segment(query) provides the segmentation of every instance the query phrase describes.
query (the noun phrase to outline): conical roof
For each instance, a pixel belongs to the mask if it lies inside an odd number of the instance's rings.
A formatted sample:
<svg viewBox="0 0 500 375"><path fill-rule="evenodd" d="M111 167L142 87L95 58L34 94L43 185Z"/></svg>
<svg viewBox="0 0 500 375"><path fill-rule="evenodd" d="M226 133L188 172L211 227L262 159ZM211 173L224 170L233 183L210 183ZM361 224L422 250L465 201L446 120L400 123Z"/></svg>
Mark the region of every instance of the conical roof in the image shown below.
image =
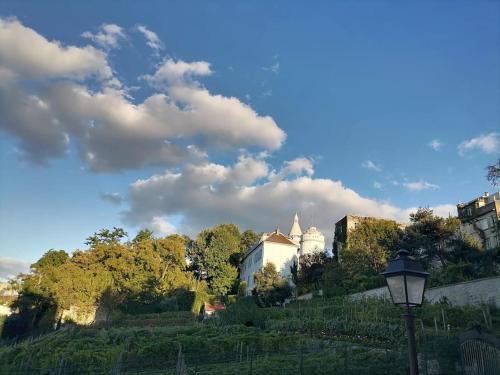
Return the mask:
<svg viewBox="0 0 500 375"><path fill-rule="evenodd" d="M297 213L295 213L294 220L294 221L291 228L289 233L289 237L297 236L301 236L302 235L302 231L299 224L299 219Z"/></svg>

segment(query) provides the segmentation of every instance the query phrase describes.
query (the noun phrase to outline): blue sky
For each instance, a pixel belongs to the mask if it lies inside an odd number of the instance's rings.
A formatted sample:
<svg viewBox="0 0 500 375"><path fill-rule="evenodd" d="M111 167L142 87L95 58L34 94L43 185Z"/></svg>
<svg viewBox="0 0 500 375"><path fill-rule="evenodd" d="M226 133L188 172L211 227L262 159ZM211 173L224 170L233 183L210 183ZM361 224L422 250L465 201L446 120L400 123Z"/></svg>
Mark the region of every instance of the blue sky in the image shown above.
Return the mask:
<svg viewBox="0 0 500 375"><path fill-rule="evenodd" d="M141 227L152 227L159 235L179 230L194 235L200 228L224 221L234 221L244 229L269 230L279 224L287 230L296 209L305 225L314 224L331 237L334 222L347 213L382 216L403 220L412 208L429 205L442 215L453 210L453 205L492 190L484 178L486 165L493 163L500 154L500 3L492 1L376 2L226 2L218 1L196 2L67 2L3 1L0 5L0 85L0 109L0 264L2 269L33 261L50 248L81 249L85 238L102 227L122 226L132 235ZM19 115L34 97L44 106L31 117ZM161 104L145 105L148 117L132 120L153 95ZM84 90L88 94L63 94L62 85ZM156 34L159 40L148 39L139 26ZM174 112L164 106L171 98L176 107Z"/></svg>

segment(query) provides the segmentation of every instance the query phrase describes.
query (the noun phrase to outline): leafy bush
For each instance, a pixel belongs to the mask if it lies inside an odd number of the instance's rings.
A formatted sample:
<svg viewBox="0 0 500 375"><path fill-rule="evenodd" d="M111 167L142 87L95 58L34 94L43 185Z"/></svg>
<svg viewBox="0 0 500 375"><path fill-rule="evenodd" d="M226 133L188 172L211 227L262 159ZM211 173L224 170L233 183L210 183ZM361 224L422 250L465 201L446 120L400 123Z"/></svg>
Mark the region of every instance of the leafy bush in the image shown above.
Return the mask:
<svg viewBox="0 0 500 375"><path fill-rule="evenodd" d="M238 324L243 324L260 326L263 321L263 315L259 308L255 302L254 298L250 297L242 297L235 302L219 313L220 322L225 325Z"/></svg>
<svg viewBox="0 0 500 375"><path fill-rule="evenodd" d="M278 273L274 264L272 263L267 263L262 270L255 273L254 275L256 286L253 290L252 293L256 299L257 303L262 307L267 306L272 306L283 303L288 298L292 296L292 289L287 280Z"/></svg>

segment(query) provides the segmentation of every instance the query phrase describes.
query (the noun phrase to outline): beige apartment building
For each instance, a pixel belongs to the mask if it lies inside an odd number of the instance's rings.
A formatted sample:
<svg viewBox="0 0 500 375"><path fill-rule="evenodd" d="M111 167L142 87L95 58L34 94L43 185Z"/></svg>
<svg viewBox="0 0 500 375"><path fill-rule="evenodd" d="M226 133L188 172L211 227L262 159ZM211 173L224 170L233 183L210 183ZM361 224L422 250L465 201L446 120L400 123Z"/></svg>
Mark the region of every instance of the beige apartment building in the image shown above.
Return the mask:
<svg viewBox="0 0 500 375"><path fill-rule="evenodd" d="M461 203L457 205L458 216L461 222L461 228L464 232L473 236L482 243L485 249L489 249L500 246L500 228L499 224L500 212L500 191L493 194L486 192L481 196L467 203Z"/></svg>

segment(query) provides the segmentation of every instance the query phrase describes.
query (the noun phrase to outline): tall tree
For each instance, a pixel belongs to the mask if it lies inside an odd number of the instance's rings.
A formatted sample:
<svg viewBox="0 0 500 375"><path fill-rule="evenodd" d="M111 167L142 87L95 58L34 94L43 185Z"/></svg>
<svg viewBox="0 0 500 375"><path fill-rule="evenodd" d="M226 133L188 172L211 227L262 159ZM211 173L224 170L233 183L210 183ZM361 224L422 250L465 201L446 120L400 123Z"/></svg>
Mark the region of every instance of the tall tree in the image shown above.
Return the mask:
<svg viewBox="0 0 500 375"><path fill-rule="evenodd" d="M210 289L216 294L226 294L235 284L237 273L237 258L240 252L241 241L239 229L235 224L220 224L210 229L206 229L199 233L193 245L189 250L189 257L191 261L191 267L199 279L206 280Z"/></svg>
<svg viewBox="0 0 500 375"><path fill-rule="evenodd" d="M152 231L148 229L141 229L132 241L133 244L136 244L143 241L148 241L153 240L154 236L153 235L153 231Z"/></svg>
<svg viewBox="0 0 500 375"><path fill-rule="evenodd" d="M240 249L239 253L234 254L231 259L231 264L238 268L242 261L246 252L256 244L260 237L261 236L252 230L247 230L241 233L240 240Z"/></svg>
<svg viewBox="0 0 500 375"><path fill-rule="evenodd" d="M55 267L63 264L69 259L69 255L63 250L55 250L51 249L44 254L38 261L31 265L32 268L39 269L43 269L51 267Z"/></svg>
<svg viewBox="0 0 500 375"><path fill-rule="evenodd" d="M435 259L439 262L443 268L447 263L447 255L451 249L452 242L455 238L460 226L459 218L453 217L444 218L434 215L433 210L428 208L420 208L414 213L410 214L410 220L411 224L405 230L405 234L403 246L410 251L429 267Z"/></svg>
<svg viewBox="0 0 500 375"><path fill-rule="evenodd" d="M255 282L255 287L252 294L257 297L258 305L265 306L270 306L278 303L282 303L292 295L292 289L287 280L280 275L273 263L267 262L262 269L254 274Z"/></svg>
<svg viewBox="0 0 500 375"><path fill-rule="evenodd" d="M297 271L292 270L292 276L296 271L296 276L293 277L296 278L296 285L300 284L302 286L310 287L314 286L317 290L320 286L320 284L326 263L332 261L332 258L329 258L326 252L322 251L318 251L310 254L305 254L299 257L299 263L297 267Z"/></svg>
<svg viewBox="0 0 500 375"><path fill-rule="evenodd" d="M249 249L256 244L260 237L261 236L254 231L252 230L246 230L241 234L240 245L240 252L244 253Z"/></svg>
<svg viewBox="0 0 500 375"><path fill-rule="evenodd" d="M367 218L359 223L355 229L350 232L345 249L342 252L342 261L343 265L348 272L352 274L376 275L383 270L389 258L393 256L397 251L402 237L403 231L397 222L390 220Z"/></svg>
<svg viewBox="0 0 500 375"><path fill-rule="evenodd" d="M119 243L123 238L127 237L127 233L121 228L113 227L113 230L106 229L102 229L86 239L85 244L91 247L95 247L99 244L106 244Z"/></svg>

